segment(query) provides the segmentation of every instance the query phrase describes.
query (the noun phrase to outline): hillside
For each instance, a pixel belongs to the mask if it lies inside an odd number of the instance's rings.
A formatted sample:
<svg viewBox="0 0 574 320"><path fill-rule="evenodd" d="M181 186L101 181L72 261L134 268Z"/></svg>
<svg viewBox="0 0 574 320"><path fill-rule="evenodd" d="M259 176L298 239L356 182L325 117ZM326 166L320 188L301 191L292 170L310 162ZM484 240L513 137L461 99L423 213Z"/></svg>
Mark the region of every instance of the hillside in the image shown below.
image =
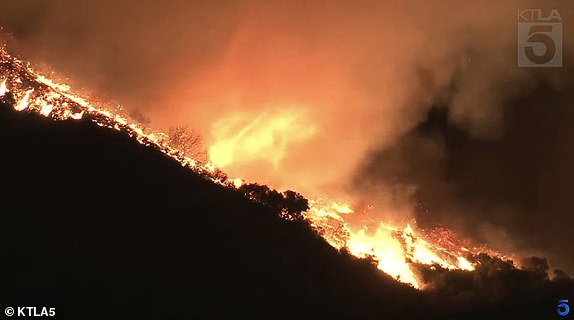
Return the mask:
<svg viewBox="0 0 574 320"><path fill-rule="evenodd" d="M555 301L572 290L572 286L568 279L549 282L542 274L503 268L484 256L485 264L475 272L425 271L429 279L435 279L438 290L420 292L399 283L379 271L371 264L337 252L303 222L291 222L280 219L270 209L248 200L237 191L219 186L184 168L177 162L156 150L137 143L126 135L110 129L98 127L88 120L53 121L32 113L13 111L8 104L0 104L0 185L0 203L1 301L21 303L57 303L65 305L66 319L119 319L262 318L294 318L401 319L467 317L529 318L555 315Z"/></svg>
<svg viewBox="0 0 574 320"><path fill-rule="evenodd" d="M0 110L0 138L2 149L0 172L2 188L0 199L1 214L2 288L11 300L28 301L31 293L40 300L59 301L83 313L87 310L97 318L123 314L131 318L202 315L212 318L222 314L265 315L296 317L308 315L340 315L357 316L381 311L399 313L399 307L388 311L390 294L410 296L413 290L398 284L369 265L338 254L303 224L283 221L268 210L247 200L239 193L216 185L182 168L180 164L155 151L138 144L112 130L99 128L87 121L53 122L31 114L18 114L1 105Z"/></svg>

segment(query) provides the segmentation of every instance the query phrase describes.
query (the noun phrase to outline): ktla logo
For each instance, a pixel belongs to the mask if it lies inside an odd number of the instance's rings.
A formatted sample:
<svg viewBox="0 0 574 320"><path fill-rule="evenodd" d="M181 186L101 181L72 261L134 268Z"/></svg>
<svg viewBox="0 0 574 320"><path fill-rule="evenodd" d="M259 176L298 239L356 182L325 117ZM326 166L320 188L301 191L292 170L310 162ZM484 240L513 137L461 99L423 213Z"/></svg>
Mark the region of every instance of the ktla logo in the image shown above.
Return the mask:
<svg viewBox="0 0 574 320"><path fill-rule="evenodd" d="M518 11L518 47L518 67L563 67L563 62L562 48L563 30L562 19L557 9L548 10L536 9L527 9Z"/></svg>

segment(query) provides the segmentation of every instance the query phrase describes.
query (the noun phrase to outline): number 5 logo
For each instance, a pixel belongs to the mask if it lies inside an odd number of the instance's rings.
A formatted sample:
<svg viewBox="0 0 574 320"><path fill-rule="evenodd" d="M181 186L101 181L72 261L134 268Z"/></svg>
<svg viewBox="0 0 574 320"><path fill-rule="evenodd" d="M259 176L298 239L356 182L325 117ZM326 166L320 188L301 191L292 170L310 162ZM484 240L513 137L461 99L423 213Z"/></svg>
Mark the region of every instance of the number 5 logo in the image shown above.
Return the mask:
<svg viewBox="0 0 574 320"><path fill-rule="evenodd" d="M527 12L525 10L519 18L517 39L518 61L518 67L562 67L562 37L563 26L559 15L556 11L555 16L545 17L541 11L536 10Z"/></svg>
<svg viewBox="0 0 574 320"><path fill-rule="evenodd" d="M568 315L570 311L570 308L568 304L568 300L560 300L558 301L557 310L557 314L560 316L564 317Z"/></svg>
<svg viewBox="0 0 574 320"><path fill-rule="evenodd" d="M556 45L554 39L550 35L552 34L553 26L551 25L534 25L530 27L529 37L527 43L524 49L526 55L528 59L536 64L545 64L550 62L554 57L556 53ZM545 48L544 53L539 55L535 53L534 48L536 44L540 44Z"/></svg>

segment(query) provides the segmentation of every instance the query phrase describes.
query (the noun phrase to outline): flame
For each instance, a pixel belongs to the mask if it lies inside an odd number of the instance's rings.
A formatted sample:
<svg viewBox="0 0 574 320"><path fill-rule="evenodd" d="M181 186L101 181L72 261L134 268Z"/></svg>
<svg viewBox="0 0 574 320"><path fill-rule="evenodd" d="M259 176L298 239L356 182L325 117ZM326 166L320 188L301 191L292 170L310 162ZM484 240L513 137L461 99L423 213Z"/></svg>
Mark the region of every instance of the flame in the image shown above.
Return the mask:
<svg viewBox="0 0 574 320"><path fill-rule="evenodd" d="M414 275L410 267L402 245L392 234L397 230L381 222L374 234L368 235L366 227L356 232L351 232L347 245L350 252L354 255L360 257L372 257L378 262L376 267L400 281L411 284L413 287L418 288L419 284Z"/></svg>
<svg viewBox="0 0 574 320"><path fill-rule="evenodd" d="M42 75L38 74L37 73L36 78L39 82L40 82L45 84L63 93L68 91L72 88L69 85L56 83L54 82L50 79Z"/></svg>
<svg viewBox="0 0 574 320"><path fill-rule="evenodd" d="M463 257L457 257L458 263L458 267L462 270L470 271L474 270L474 266L466 259Z"/></svg>
<svg viewBox="0 0 574 320"><path fill-rule="evenodd" d="M0 97L3 97L8 91L6 84L7 80L6 78L5 80L3 80L0 84Z"/></svg>
<svg viewBox="0 0 574 320"><path fill-rule="evenodd" d="M281 159L285 156L288 145L294 142L308 140L315 132L315 127L306 121L306 114L300 109L287 108L281 111L269 112L254 116L247 114L234 114L224 118L215 124L213 128L214 143L209 150L209 155L212 162L222 168L234 163L251 161L263 159L269 161L276 167Z"/></svg>
<svg viewBox="0 0 574 320"><path fill-rule="evenodd" d="M267 160L276 166L284 156L289 144L311 138L318 129L308 121L309 116L299 108L292 107L255 116L248 114L230 115L214 125L215 142L210 149L211 163L199 164L180 151L171 147L165 134L144 127L119 114L95 105L72 93L69 86L57 83L40 74L24 63L6 52L4 48L0 47L0 76L6 77L0 84L0 99L9 92L15 97L22 97L12 107L18 111L34 112L54 120L71 120L87 119L100 126L120 131L134 138L140 143L160 151L179 162L183 166L215 182L231 188L240 188L245 181L238 178L221 178L218 167L224 167L240 161ZM365 224L351 223L349 218L354 214L353 206L344 201L334 201L324 198L309 199L309 208L303 216L322 237L336 249L346 249L355 256L373 259L379 269L400 281L417 288L425 288L414 268L415 264L441 267L446 269L473 270L478 262L473 257L479 253L486 253L492 256L504 257L498 253L487 248L473 246L467 241L462 241L451 231L445 228L430 230L418 230L415 224L398 227L379 221L373 231ZM33 83L33 88L24 85Z"/></svg>
<svg viewBox="0 0 574 320"><path fill-rule="evenodd" d="M231 181L234 187L237 188L241 187L243 184L243 180L238 178L234 178L236 179L232 179Z"/></svg>
<svg viewBox="0 0 574 320"><path fill-rule="evenodd" d="M33 69L27 64L9 54L4 47L0 47L0 76L5 79L0 83L0 98L4 97L10 92L15 97L20 97L19 101L12 107L18 111L25 111L34 112L54 120L78 120L87 118L99 126L115 129L135 138L140 143L157 149L181 163L185 167L192 169L201 174L205 174L211 171L208 163L198 166L196 161L188 157L182 152L171 147L168 140L167 135L144 127L115 112L108 110L104 107L95 105L81 97L70 92L70 86L57 83ZM220 182L217 178L213 180Z"/></svg>
<svg viewBox="0 0 574 320"><path fill-rule="evenodd" d="M365 224L358 224L344 217L353 214L353 209L346 203L320 199L309 201L310 209L305 213L305 217L311 224L326 240L330 244L337 249L346 249L352 254L361 258L370 258L376 263L377 268L398 280L419 289L425 287L416 271L415 265L424 265L451 270L473 271L479 262L475 257L482 253L505 260L509 260L506 256L485 247L475 246L465 239L461 239L453 232L443 227L430 230L421 230L410 224L403 227L398 227L379 221L373 230Z"/></svg>
<svg viewBox="0 0 574 320"><path fill-rule="evenodd" d="M15 110L20 111L27 109L29 105L29 99L31 94L34 90L35 89L31 89L27 90L20 102L15 106Z"/></svg>

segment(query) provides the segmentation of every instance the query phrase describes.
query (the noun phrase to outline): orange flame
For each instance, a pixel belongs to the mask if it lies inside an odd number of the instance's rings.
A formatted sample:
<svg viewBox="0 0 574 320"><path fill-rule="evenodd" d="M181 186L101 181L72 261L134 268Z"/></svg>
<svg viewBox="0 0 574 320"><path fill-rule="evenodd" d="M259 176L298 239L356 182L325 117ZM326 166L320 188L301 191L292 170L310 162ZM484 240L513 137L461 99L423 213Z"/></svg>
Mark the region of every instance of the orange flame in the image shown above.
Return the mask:
<svg viewBox="0 0 574 320"><path fill-rule="evenodd" d="M423 288L413 267L413 264L432 265L447 269L455 269L469 271L474 270L475 264L469 261L464 255L480 253L480 249L474 252L464 247L443 248L436 242L430 242L433 238L427 237L408 224L403 229L380 221L372 232L365 224L358 227L346 221L344 216L350 214L354 211L346 204L323 200L310 200L310 207L305 216L322 236L334 247L338 249L346 248L351 254L361 258L370 258L376 262L377 268L402 282L409 284L415 288ZM488 252L495 255L499 255L494 252Z"/></svg>
<svg viewBox="0 0 574 320"><path fill-rule="evenodd" d="M15 110L20 111L22 111L28 108L29 104L29 100L31 93L35 90L33 89L29 89L24 95L20 102L15 106Z"/></svg>
<svg viewBox="0 0 574 320"><path fill-rule="evenodd" d="M222 168L234 163L255 161L261 159L269 161L276 167L281 159L285 156L288 145L294 142L306 140L314 134L316 128L305 121L305 115L303 111L296 109L288 109L279 112L265 113L255 116L247 114L234 114L224 118L215 124L213 128L213 135L215 140L209 151L210 158L213 163Z"/></svg>
<svg viewBox="0 0 574 320"><path fill-rule="evenodd" d="M95 124L127 133L140 143L157 149L176 160L183 166L200 173L217 183L233 188L238 188L245 182L240 178L222 180L216 176L217 166L222 167L241 161L267 160L276 165L284 156L290 143L307 140L315 134L317 128L308 121L308 116L298 108L287 108L281 112L270 112L255 116L244 114L235 114L223 119L214 126L215 140L210 149L211 162L200 166L192 159L170 146L164 133L156 132L130 121L126 117L94 105L82 98L71 93L69 86L56 83L32 69L0 48L0 75L9 76L0 83L0 98L8 92L8 85L15 96L23 97L13 107L17 111L28 110L56 120L81 119L87 115ZM419 289L424 287L413 268L413 264L434 265L448 269L473 270L476 264L467 258L484 250L456 244L452 232L443 229L438 235L429 236L409 224L402 228L379 221L375 229L371 230L365 225L354 226L344 218L354 213L353 207L346 203L318 198L309 200L309 210L303 215L330 245L338 249L345 248L355 256L373 258L379 269L400 281ZM25 88L23 84L35 81L38 89ZM490 255L500 255L494 251L485 249ZM2 67L4 63L12 68ZM446 242L449 248L443 247Z"/></svg>
<svg viewBox="0 0 574 320"><path fill-rule="evenodd" d="M378 263L376 267L400 281L411 284L413 287L418 288L419 284L409 265L402 245L393 235L396 229L386 225L381 222L379 227L373 235L369 235L366 228L360 230L356 232L351 232L349 239L348 246L349 251L356 256L361 257L367 257L372 256Z"/></svg>
<svg viewBox="0 0 574 320"><path fill-rule="evenodd" d="M3 97L8 91L6 84L7 80L6 78L5 80L3 80L0 84L0 97Z"/></svg>

